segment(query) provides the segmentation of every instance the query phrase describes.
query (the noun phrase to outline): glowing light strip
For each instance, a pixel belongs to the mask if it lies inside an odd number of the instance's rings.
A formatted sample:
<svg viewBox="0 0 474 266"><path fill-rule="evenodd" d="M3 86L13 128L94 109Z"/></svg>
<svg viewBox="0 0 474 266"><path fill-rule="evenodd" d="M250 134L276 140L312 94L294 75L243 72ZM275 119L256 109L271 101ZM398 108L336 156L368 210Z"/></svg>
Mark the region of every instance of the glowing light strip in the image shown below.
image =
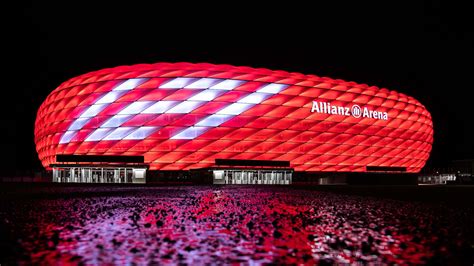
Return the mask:
<svg viewBox="0 0 474 266"><path fill-rule="evenodd" d="M268 98L278 93L288 87L290 85L282 84L272 83L264 86L258 90L244 97L238 101L227 106L220 110L215 114L206 117L198 122L193 126L186 128L170 138L171 139L193 139L201 135L210 129L218 126L232 118L244 112L254 106L262 102Z"/></svg>
<svg viewBox="0 0 474 266"><path fill-rule="evenodd" d="M63 135L60 140L59 144L69 143L73 139L76 134L91 118L95 116L103 110L109 105L114 102L124 94L129 91L135 88L148 80L148 78L136 78L132 79L129 79L117 86L111 91L104 95L96 101L83 112L80 117L73 122L68 129Z"/></svg>
<svg viewBox="0 0 474 266"><path fill-rule="evenodd" d="M207 102L211 101L227 91L232 90L247 82L243 80L199 78L180 78L170 80L157 88L162 89L178 89L182 88L191 89L202 89L202 91L183 101L138 101L132 102L112 117L106 121L97 129L90 134L84 141L116 140L127 139L145 139L159 127L139 127L136 131L131 131L137 127L126 127L128 130L113 130L119 129L121 125L138 114L189 113L196 109ZM75 121L71 125L67 132L64 133L60 143L66 143L70 142L78 131L93 117L99 113L125 93L121 93L126 89L131 90L140 84L133 86L129 84L123 86L127 81L103 96L90 107ZM200 134L200 130L195 130ZM182 136L188 138L188 136Z"/></svg>

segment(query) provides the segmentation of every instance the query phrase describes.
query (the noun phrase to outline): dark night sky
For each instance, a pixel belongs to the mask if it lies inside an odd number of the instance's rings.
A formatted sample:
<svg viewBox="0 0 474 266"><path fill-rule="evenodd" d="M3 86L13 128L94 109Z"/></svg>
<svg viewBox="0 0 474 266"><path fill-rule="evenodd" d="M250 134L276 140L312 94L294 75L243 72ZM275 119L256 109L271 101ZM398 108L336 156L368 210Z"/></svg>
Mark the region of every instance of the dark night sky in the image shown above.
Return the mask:
<svg viewBox="0 0 474 266"><path fill-rule="evenodd" d="M434 145L428 166L442 165L454 159L474 158L472 88L474 49L474 34L472 16L468 7L429 1L410 1L406 4L393 5L353 4L349 6L342 2L331 6L306 6L310 2L277 4L274 0L270 9L243 2L225 1L214 6L215 10L211 10L211 6L188 5L183 2L171 5L128 2L127 6L113 2L106 4L79 2L75 5L61 6L37 1L33 3L24 2L5 9L2 19L3 31L3 65L7 67L3 72L1 138L3 173L21 175L24 171L41 169L33 141L33 128L37 109L46 96L62 82L77 75L103 68L140 63L171 62L187 61L250 66L325 76L374 85L405 93L418 99L432 114L435 128Z"/></svg>

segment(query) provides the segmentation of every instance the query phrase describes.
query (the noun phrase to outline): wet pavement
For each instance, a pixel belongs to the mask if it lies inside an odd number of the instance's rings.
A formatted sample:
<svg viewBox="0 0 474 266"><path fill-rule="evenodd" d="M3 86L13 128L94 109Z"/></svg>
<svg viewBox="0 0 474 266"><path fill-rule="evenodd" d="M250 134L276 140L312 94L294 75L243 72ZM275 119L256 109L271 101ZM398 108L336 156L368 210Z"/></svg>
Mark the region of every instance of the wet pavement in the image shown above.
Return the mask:
<svg viewBox="0 0 474 266"><path fill-rule="evenodd" d="M26 197L13 198L5 196L0 198L0 228L2 256L0 264L72 264L101 265L146 264L153 262L164 264L262 264L271 263L312 265L316 264L353 263L422 264L429 263L473 265L473 228L474 216L473 209L465 206L459 208L436 203L402 201L276 186L253 187L247 186L188 186L184 187L108 187L92 188L88 187L54 188Z"/></svg>

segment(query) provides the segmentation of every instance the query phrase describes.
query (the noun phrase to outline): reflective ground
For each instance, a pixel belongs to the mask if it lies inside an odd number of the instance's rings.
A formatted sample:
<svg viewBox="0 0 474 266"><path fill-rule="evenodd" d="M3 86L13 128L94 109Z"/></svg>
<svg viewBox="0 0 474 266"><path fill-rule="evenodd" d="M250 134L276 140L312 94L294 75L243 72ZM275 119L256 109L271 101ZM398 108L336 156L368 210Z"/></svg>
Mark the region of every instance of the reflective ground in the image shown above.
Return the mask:
<svg viewBox="0 0 474 266"><path fill-rule="evenodd" d="M40 189L31 194L26 193L14 197L15 192L4 190L0 201L0 246L2 253L1 264L31 263L48 265L55 264L146 264L150 262L166 263L201 264L250 264L273 263L296 264L324 264L364 262L399 264L437 263L472 265L474 249L473 232L474 216L472 206L457 207L440 203L396 200L276 186L255 187L245 186L205 187L201 186L189 187L102 187L98 188L82 187L61 187Z"/></svg>

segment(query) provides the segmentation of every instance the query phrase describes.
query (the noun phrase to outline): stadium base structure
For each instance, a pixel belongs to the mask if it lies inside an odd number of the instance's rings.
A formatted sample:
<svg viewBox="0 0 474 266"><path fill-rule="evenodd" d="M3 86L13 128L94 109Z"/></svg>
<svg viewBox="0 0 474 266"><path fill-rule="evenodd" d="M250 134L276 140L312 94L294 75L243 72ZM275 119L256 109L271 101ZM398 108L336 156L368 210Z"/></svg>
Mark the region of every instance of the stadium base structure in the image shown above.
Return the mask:
<svg viewBox="0 0 474 266"><path fill-rule="evenodd" d="M86 155L57 155L56 160L58 163L51 165L52 171L52 181L58 183L135 183L142 184L146 183L146 174L148 167L143 161L143 156L108 156Z"/></svg>

